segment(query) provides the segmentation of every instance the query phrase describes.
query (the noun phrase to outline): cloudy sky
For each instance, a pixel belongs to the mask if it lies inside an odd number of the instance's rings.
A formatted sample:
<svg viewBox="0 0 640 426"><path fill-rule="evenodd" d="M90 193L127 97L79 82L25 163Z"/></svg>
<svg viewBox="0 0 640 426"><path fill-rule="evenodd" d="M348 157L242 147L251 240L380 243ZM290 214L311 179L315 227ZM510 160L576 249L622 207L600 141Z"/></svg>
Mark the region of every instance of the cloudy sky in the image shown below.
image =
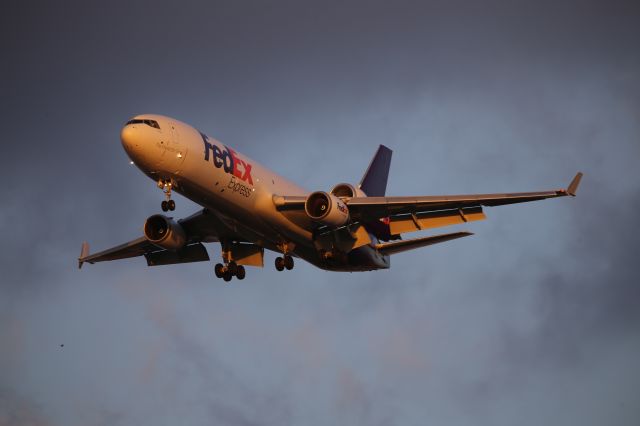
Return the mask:
<svg viewBox="0 0 640 426"><path fill-rule="evenodd" d="M633 1L287 1L156 1L7 2L0 17L0 113L3 154L0 158L3 187L0 206L0 425L129 425L134 424L305 425L537 425L541 424L632 425L640 424L640 272L636 215L640 207L640 9ZM142 258L76 269L82 240L100 249L138 237L146 216L158 212L162 194L149 179L129 164L119 140L119 129L131 115L147 112L170 115L193 125L311 190L328 189L338 181L358 182L378 144L383 143L394 150L388 193L403 195L541 190L564 187L578 169L586 173L578 197L487 209L488 220L463 227L475 236L395 256L390 271L348 274L326 273L300 261L292 272L276 273L271 252L265 270L248 269L247 279L227 284L213 276L213 263L148 268ZM178 195L176 216L187 216L199 207ZM219 258L219 246L208 246L211 258Z"/></svg>

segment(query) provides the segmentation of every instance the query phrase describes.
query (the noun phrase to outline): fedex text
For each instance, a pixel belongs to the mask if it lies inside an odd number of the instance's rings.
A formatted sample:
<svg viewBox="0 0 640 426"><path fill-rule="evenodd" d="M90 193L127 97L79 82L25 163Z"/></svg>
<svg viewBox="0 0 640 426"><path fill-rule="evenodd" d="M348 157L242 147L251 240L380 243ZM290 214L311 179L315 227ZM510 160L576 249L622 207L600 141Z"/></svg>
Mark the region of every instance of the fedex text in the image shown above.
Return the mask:
<svg viewBox="0 0 640 426"><path fill-rule="evenodd" d="M251 174L252 165L244 161L238 157L235 151L228 147L222 145L222 148L217 145L210 142L207 136L201 133L204 145L204 160L209 161L211 155L212 157L212 162L216 168L222 168L226 173L230 174L236 178L245 182L253 186L253 180Z"/></svg>

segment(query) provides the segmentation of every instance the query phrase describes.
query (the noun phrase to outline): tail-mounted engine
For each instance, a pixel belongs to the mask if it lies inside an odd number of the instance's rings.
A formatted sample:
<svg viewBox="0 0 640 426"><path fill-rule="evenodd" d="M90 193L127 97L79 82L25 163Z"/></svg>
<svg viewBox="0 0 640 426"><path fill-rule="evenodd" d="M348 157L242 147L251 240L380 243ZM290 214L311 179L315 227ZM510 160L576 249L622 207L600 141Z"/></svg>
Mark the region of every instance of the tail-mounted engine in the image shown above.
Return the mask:
<svg viewBox="0 0 640 426"><path fill-rule="evenodd" d="M347 205L339 198L335 195L320 191L309 194L305 202L305 212L311 219L324 225L336 227L341 226L347 223L349 219L349 211Z"/></svg>
<svg viewBox="0 0 640 426"><path fill-rule="evenodd" d="M363 224L367 231L375 236L379 239L386 241L399 238L399 236L393 236L390 234L390 230L388 218L370 221ZM347 183L340 183L333 187L331 194L345 201L355 197L367 197L367 194L359 188Z"/></svg>
<svg viewBox="0 0 640 426"><path fill-rule="evenodd" d="M341 183L336 185L335 185L331 191L331 194L342 199L348 198L359 197L366 197L366 194L359 188L353 186L353 185L346 183Z"/></svg>
<svg viewBox="0 0 640 426"><path fill-rule="evenodd" d="M156 214L149 217L146 221L144 227L144 234L147 239L150 242L159 247L168 250L177 250L185 246L187 240L185 232L181 225L176 222L172 219L160 214Z"/></svg>

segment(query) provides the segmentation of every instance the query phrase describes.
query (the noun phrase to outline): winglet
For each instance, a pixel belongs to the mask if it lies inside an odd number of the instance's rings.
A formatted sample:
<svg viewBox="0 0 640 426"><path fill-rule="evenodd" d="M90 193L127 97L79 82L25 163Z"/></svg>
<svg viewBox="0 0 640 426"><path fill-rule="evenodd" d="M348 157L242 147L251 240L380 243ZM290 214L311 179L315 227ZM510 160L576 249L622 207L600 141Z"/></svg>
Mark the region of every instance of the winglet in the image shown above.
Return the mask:
<svg viewBox="0 0 640 426"><path fill-rule="evenodd" d="M566 191L569 195L574 196L576 196L576 193L582 177L584 175L580 172L578 172L573 179L570 184Z"/></svg>
<svg viewBox="0 0 640 426"><path fill-rule="evenodd" d="M89 246L88 242L83 242L82 245L80 256L78 259L78 266L80 270L84 262L84 260L89 254Z"/></svg>

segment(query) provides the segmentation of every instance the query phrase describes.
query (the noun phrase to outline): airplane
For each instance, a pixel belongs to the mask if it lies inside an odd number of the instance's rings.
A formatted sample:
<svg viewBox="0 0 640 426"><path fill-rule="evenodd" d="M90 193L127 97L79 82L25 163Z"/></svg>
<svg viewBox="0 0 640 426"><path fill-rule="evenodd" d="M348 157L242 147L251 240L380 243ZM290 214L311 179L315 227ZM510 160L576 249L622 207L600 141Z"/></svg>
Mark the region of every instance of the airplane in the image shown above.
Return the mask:
<svg viewBox="0 0 640 426"><path fill-rule="evenodd" d="M185 218L177 220L164 214L153 214L144 221L142 237L91 255L88 243L84 242L78 260L80 269L83 264L144 256L148 266L176 264L211 260L203 243L220 243L222 261L214 266L215 275L228 282L234 277L242 281L246 275L245 266L264 267L264 249L279 253L275 260L277 271L292 270L295 256L325 270L354 272L389 269L391 255L472 235L468 232L457 232L402 240L402 234L486 219L482 208L567 196L575 196L583 173L577 173L566 189L532 192L494 194L439 196L385 196L392 151L384 145L379 146L359 184L339 183L329 191L307 191L219 141L176 119L161 115L143 114L129 119L121 130L121 142L131 161L165 193L160 210L167 212L175 210L174 191L202 206L201 210Z"/></svg>

